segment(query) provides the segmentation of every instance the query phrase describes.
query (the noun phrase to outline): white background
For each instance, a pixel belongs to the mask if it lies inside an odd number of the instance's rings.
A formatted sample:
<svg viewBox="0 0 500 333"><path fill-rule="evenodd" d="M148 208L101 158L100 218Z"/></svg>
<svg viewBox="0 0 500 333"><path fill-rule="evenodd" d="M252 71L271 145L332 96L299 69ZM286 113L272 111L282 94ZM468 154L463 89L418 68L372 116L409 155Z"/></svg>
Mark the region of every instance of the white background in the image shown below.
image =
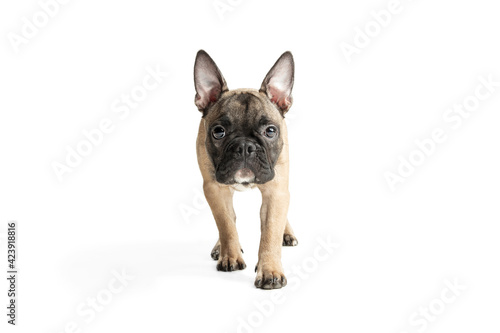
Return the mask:
<svg viewBox="0 0 500 333"><path fill-rule="evenodd" d="M500 286L498 226L500 86L456 130L443 120L444 111L474 94L480 74L500 82L499 9L493 1L401 1L401 10L349 63L340 48L342 42L353 44L356 32L374 19L369 12L385 9L390 1L234 1L232 9L219 16L211 1L70 1L16 52L8 38L9 33L21 34L24 22L42 9L36 0L1 2L0 13L2 41L0 45L0 221L3 235L9 220L19 221L19 268L18 326L6 325L7 281L1 282L1 331L63 333L67 324L75 321L79 332L237 332L242 320L254 324L239 332L418 332L408 319L420 308L438 304L447 279L468 287L421 331L436 332L498 332ZM199 198L201 179L196 160L195 143L200 116L195 106L192 76L195 53L203 48L214 58L231 88L257 87L282 52L292 50L296 66L294 102L289 119L291 208L288 216L299 240L299 247L283 249L283 264L286 270L314 259L318 238L338 240L340 247L297 285L282 289L283 302L259 311L254 302L269 304L270 293L253 287L260 229L258 191L235 194L239 233L248 269L232 273L218 272L209 254L218 234L210 211ZM51 165L55 161L64 163L67 146L75 147L84 137L81 131L95 129L103 118L112 118L116 128L60 183ZM414 141L429 138L434 127L445 129L448 138L392 192L383 175L397 170L399 155L406 157L417 148ZM168 71L168 77L123 121L111 109L112 102L142 82L148 66ZM136 277L88 322L77 313L77 308L106 289L116 270ZM6 269L5 242L2 246L2 270Z"/></svg>

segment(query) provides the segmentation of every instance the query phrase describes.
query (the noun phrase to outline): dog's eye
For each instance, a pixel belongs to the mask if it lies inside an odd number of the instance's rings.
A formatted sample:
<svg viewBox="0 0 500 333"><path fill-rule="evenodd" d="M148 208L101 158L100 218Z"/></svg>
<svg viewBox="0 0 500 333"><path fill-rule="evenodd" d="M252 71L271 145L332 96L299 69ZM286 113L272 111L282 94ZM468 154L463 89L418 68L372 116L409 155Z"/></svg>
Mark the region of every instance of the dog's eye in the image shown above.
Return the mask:
<svg viewBox="0 0 500 333"><path fill-rule="evenodd" d="M268 126L265 130L265 136L269 138L274 138L276 136L277 132L277 128L274 126Z"/></svg>
<svg viewBox="0 0 500 333"><path fill-rule="evenodd" d="M215 139L222 139L225 135L225 130L221 125L217 126L212 130L212 134Z"/></svg>

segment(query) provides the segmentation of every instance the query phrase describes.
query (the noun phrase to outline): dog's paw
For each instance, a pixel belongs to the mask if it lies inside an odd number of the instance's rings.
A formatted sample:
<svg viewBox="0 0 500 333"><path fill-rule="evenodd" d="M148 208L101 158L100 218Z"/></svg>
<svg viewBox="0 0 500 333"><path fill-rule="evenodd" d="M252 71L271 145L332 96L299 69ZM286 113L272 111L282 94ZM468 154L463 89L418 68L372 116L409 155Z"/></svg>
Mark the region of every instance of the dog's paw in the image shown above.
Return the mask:
<svg viewBox="0 0 500 333"><path fill-rule="evenodd" d="M220 251L220 244L215 245L211 252L211 256L213 260L217 260L219 259Z"/></svg>
<svg viewBox="0 0 500 333"><path fill-rule="evenodd" d="M273 270L263 269L258 271L255 281L254 285L258 288L265 289L279 289L287 285L287 280L284 274L281 270Z"/></svg>
<svg viewBox="0 0 500 333"><path fill-rule="evenodd" d="M217 266L216 266L218 271L222 271L229 272L237 270L242 270L246 268L246 265L242 257L234 258L227 256L224 257L218 260Z"/></svg>
<svg viewBox="0 0 500 333"><path fill-rule="evenodd" d="M213 260L218 260L220 256L220 243L217 243L214 247L211 252L211 256ZM241 252L244 253L243 249L241 249Z"/></svg>
<svg viewBox="0 0 500 333"><path fill-rule="evenodd" d="M298 241L296 237L292 234L287 234L285 233L283 237L283 241L282 245L285 246L296 246L298 245Z"/></svg>

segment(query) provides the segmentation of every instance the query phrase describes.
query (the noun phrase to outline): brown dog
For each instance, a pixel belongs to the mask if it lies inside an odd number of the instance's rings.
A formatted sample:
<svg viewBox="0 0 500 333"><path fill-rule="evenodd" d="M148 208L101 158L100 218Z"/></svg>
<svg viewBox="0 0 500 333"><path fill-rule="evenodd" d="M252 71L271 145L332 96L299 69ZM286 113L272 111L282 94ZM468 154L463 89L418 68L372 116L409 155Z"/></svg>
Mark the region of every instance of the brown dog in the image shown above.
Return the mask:
<svg viewBox="0 0 500 333"><path fill-rule="evenodd" d="M218 260L217 270L232 271L246 268L235 224L236 220L232 199L234 191L258 187L262 194L261 221L261 238L257 264L255 286L264 289L274 289L284 287L287 283L281 263L281 246L296 246L297 242L287 218L287 213L289 204L288 173L289 165L287 132L284 116L293 103L291 94L294 78L294 64L292 54L288 51L282 55L268 73L261 86L260 90L248 89L229 90L221 73L215 63L205 51L201 50L197 53L194 70L194 77L196 93L195 104L203 114L199 128L197 143L197 151L198 161L204 182L203 189L219 230L219 239L212 251L212 258Z"/></svg>

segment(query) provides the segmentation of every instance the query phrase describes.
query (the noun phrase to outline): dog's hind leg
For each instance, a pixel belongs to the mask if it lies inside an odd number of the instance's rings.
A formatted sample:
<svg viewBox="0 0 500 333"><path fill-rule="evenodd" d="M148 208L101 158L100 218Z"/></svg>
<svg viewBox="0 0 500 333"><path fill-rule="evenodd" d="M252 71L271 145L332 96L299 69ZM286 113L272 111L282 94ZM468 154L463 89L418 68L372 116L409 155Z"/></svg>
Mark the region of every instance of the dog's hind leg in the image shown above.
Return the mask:
<svg viewBox="0 0 500 333"><path fill-rule="evenodd" d="M293 230L288 220L287 221L283 237L283 246L294 246L298 245L298 241L294 234Z"/></svg>

